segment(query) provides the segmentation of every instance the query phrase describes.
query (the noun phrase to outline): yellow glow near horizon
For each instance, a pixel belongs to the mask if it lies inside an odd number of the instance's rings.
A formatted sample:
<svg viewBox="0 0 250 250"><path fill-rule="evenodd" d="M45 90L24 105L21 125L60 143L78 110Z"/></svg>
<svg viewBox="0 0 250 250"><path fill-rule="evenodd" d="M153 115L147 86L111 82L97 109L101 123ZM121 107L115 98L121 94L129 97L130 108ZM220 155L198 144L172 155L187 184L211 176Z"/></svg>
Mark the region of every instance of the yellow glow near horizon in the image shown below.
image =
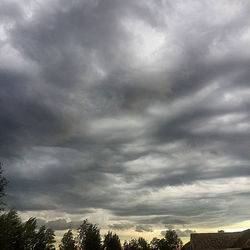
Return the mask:
<svg viewBox="0 0 250 250"><path fill-rule="evenodd" d="M154 237L161 238L165 237L160 232L168 229L164 228L156 228L151 232L137 232L133 229L123 230L110 230L112 231L118 235L120 239L122 244L123 244L125 240L128 241L134 238L144 237L149 243ZM177 228L183 231L189 229L197 232L198 233L214 233L219 231L217 230L223 230L226 232L233 232L242 231L250 228L250 220L246 220L246 221L241 222L226 226L221 227L207 228ZM57 241L56 245L58 246L60 243L61 239L63 235L67 230L62 230L64 231L56 231L56 239ZM101 229L100 231L102 236L103 236L111 229ZM184 244L188 242L190 238L188 237L180 237ZM72 232L76 235L77 232L75 230Z"/></svg>

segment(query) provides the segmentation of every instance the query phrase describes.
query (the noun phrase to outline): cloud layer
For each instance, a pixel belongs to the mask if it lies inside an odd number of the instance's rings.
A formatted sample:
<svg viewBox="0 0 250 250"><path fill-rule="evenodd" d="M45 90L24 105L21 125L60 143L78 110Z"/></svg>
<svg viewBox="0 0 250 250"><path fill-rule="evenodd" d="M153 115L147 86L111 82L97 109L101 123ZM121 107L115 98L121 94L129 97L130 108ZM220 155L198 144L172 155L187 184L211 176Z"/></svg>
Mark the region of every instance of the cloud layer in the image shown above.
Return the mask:
<svg viewBox="0 0 250 250"><path fill-rule="evenodd" d="M247 2L232 1L123 1L117 0L87 1L13 1L0 2L0 81L1 85L0 98L1 103L0 124L0 155L5 167L5 174L9 181L7 203L19 211L42 214L44 219L54 220L48 216L57 214L63 228L66 223L62 216L72 219L100 212L106 216L102 223L117 229L134 225L137 231L152 231L152 225L174 225L181 228L218 227L250 219L249 205L250 165L250 76L249 72L250 64L250 6Z"/></svg>

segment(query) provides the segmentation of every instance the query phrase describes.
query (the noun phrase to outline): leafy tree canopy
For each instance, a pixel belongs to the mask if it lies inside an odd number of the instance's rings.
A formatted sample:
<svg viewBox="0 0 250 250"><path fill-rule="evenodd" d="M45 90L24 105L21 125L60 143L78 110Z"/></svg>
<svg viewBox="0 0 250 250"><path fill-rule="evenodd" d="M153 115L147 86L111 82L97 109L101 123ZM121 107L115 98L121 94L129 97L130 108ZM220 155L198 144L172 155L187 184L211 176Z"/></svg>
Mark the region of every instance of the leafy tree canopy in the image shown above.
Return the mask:
<svg viewBox="0 0 250 250"><path fill-rule="evenodd" d="M10 250L31 250L29 249L38 250L50 250L55 249L53 243L55 242L54 237L54 231L48 228L42 227L37 231L36 220L35 218L30 218L27 222L23 223L15 210L11 210L7 212L0 215L0 243L1 249Z"/></svg>
<svg viewBox="0 0 250 250"><path fill-rule="evenodd" d="M78 236L80 243L80 247L84 249L85 250L100 250L101 246L101 242L100 231L97 226L98 225L89 223L87 219L83 221L83 222L78 229Z"/></svg>
<svg viewBox="0 0 250 250"><path fill-rule="evenodd" d="M120 250L122 249L119 237L117 234L113 234L113 233L109 231L104 237L103 248L105 250Z"/></svg>
<svg viewBox="0 0 250 250"><path fill-rule="evenodd" d="M75 241L73 237L73 235L72 230L68 230L68 232L66 232L63 236L62 241L61 239L61 244L59 246L60 250L75 250L77 249Z"/></svg>
<svg viewBox="0 0 250 250"><path fill-rule="evenodd" d="M7 182L5 178L3 176L2 164L0 161L0 210L3 210L3 204L4 204L2 200L2 198L5 194L4 189L7 184Z"/></svg>

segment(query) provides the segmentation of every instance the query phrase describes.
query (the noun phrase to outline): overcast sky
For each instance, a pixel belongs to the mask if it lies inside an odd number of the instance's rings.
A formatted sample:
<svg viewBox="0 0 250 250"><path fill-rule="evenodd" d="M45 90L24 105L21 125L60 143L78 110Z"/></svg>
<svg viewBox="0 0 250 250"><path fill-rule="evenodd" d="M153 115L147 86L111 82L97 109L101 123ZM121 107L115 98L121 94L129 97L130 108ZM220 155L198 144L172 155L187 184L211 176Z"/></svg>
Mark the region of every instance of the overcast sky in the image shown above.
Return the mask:
<svg viewBox="0 0 250 250"><path fill-rule="evenodd" d="M249 1L229 0L189 1L107 0L0 0L0 153L5 175L9 182L5 202L25 216L35 216L48 222L51 227L62 229L76 226L79 220L87 217L101 226L115 230L121 229L142 232L165 228L187 229L202 228L220 228L250 220L250 7Z"/></svg>

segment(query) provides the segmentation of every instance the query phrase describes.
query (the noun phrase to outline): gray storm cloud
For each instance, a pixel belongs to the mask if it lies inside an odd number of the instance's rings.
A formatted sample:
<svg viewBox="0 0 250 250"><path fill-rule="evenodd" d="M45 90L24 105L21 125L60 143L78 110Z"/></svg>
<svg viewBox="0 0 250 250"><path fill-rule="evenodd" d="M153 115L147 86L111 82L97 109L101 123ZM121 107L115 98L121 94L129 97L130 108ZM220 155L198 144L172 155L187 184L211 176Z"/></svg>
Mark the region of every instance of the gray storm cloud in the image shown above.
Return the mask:
<svg viewBox="0 0 250 250"><path fill-rule="evenodd" d="M250 4L245 1L115 1L111 0L93 1L0 1L0 100L1 104L0 121L0 155L9 184L7 190L8 195L6 203L20 211L66 214L74 221L75 216L103 211L110 218L108 222L111 228L130 228L135 224L137 231L151 231L154 224L195 227L214 227L249 220L250 149L250 49ZM55 228L69 227L65 219L50 220Z"/></svg>

